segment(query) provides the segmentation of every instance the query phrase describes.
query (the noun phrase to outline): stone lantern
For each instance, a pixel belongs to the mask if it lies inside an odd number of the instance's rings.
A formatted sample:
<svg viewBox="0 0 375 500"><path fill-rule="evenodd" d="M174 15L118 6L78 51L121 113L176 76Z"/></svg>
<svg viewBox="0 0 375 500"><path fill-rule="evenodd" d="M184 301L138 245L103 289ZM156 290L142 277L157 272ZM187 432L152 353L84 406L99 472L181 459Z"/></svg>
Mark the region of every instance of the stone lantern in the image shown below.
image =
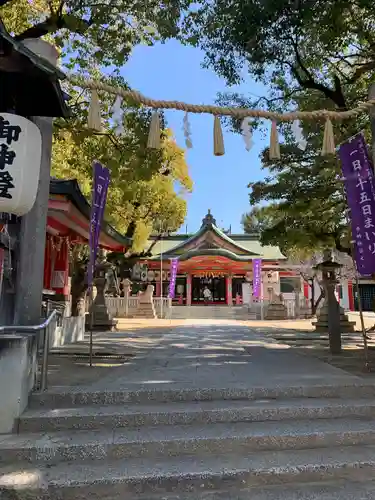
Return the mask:
<svg viewBox="0 0 375 500"><path fill-rule="evenodd" d="M350 322L342 307L340 307L335 294L336 287L339 282L337 278L337 273L343 266L333 260L331 250L324 251L323 261L315 266L313 269L322 272L322 279L321 283L325 293L324 303L317 316L317 321L313 323L316 332L328 332L329 336L329 343L331 354L340 354L342 349L341 332L354 332L354 328L355 322Z"/></svg>
<svg viewBox="0 0 375 500"><path fill-rule="evenodd" d="M106 261L102 251L99 251L99 253L94 273L93 284L96 289L96 295L91 305L87 320L91 329L99 331L111 331L115 329L117 325L117 321L113 319L108 310L105 299L105 294L107 282L107 275L110 270L112 270L112 264Z"/></svg>

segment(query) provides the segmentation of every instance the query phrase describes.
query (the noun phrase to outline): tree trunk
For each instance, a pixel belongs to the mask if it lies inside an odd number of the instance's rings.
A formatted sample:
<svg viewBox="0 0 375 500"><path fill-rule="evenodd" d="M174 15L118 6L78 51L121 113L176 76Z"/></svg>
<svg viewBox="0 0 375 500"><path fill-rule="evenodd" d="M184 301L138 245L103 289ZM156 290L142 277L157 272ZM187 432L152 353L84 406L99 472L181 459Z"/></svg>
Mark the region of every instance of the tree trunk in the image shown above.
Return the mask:
<svg viewBox="0 0 375 500"><path fill-rule="evenodd" d="M86 295L87 287L86 285L77 287L72 286L72 295L71 316L84 316L86 311Z"/></svg>
<svg viewBox="0 0 375 500"><path fill-rule="evenodd" d="M315 296L315 294L314 279L310 279L308 282L309 285L311 289L311 296L310 300L311 306L311 313L313 317L316 313Z"/></svg>
<svg viewBox="0 0 375 500"><path fill-rule="evenodd" d="M315 314L321 301L325 298L325 294L324 290L321 289L321 292L314 306L315 308Z"/></svg>
<svg viewBox="0 0 375 500"><path fill-rule="evenodd" d="M86 304L86 290L84 290L79 293L72 293L72 298L71 315L75 317L80 316L84 316L86 311L85 302Z"/></svg>
<svg viewBox="0 0 375 500"><path fill-rule="evenodd" d="M308 281L311 288L311 297L310 301L311 305L311 312L313 317L317 314L317 310L319 305L321 301L325 296L325 291L321 288L320 287L321 292L316 301L315 300L315 295L314 278Z"/></svg>

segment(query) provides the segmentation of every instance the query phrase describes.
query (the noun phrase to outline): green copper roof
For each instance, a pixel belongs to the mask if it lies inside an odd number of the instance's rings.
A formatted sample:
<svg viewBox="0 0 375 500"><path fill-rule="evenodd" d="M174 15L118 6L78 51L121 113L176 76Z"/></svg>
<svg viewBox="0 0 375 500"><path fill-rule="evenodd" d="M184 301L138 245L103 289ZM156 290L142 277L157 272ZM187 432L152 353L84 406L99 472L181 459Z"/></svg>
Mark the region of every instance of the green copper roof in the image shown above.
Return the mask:
<svg viewBox="0 0 375 500"><path fill-rule="evenodd" d="M220 255L236 261L247 261L256 258L261 258L265 260L286 260L286 258L277 246L261 246L258 235L254 234L250 235L244 234L229 235L220 230L215 224L215 220L209 212L203 220L201 228L194 235L172 235L157 241L152 250L152 255L151 259L159 260L162 253L164 259L169 259L174 257L178 257L182 260L187 260L195 256L204 255ZM218 239L223 241L223 244L230 244L236 252L223 248L192 248L184 250L189 244L189 246L205 234L210 232L214 233ZM148 247L152 242L152 240L147 243Z"/></svg>
<svg viewBox="0 0 375 500"><path fill-rule="evenodd" d="M242 261L246 262L249 261L249 256L251 259L258 258L262 257L259 255L238 255L228 250L224 249L198 249L196 250L191 250L184 253L180 256L179 260L183 261L198 256L221 256L226 257L234 261ZM168 256L165 257L168 258Z"/></svg>

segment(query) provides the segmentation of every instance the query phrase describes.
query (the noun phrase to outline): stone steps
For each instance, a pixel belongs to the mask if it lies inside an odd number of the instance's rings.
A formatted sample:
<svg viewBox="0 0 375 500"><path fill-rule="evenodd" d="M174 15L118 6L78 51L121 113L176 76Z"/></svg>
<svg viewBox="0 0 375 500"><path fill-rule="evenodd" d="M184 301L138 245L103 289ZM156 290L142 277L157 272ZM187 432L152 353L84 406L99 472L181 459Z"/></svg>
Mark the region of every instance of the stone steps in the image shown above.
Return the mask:
<svg viewBox="0 0 375 500"><path fill-rule="evenodd" d="M111 462L118 459L135 459L141 456L158 459L168 457L198 456L204 461L207 457L225 452L234 456L256 452L316 448L359 445L375 445L375 434L374 421L370 419L300 420L282 422L254 422L220 423L213 425L190 426L192 425L145 427L130 429L119 428L114 430L58 432L46 434L25 434L0 437L0 463L13 462L29 462L33 464L44 462L54 466L63 462L76 461L82 462L96 460Z"/></svg>
<svg viewBox="0 0 375 500"><path fill-rule="evenodd" d="M124 391L107 391L74 390L61 387L33 396L30 409L21 417L17 434L0 436L0 498L7 500L113 500L117 499L214 500L256 498L282 500L323 498L317 492L324 481L334 481L332 497L327 489L326 498L341 498L338 483L351 484L356 481L375 481L375 386L354 379L353 384L260 387L198 388L188 387L159 389L142 387ZM373 498L370 484L368 496L352 495L353 499ZM304 483L310 496L298 496Z"/></svg>
<svg viewBox="0 0 375 500"><path fill-rule="evenodd" d="M375 481L358 482L348 481L322 482L316 483L306 483L302 485L278 485L266 487L257 487L245 489L236 489L221 491L209 491L190 494L177 494L163 495L163 500L270 500L372 500L375 496ZM140 500L160 500L160 496L155 496L142 496Z"/></svg>
<svg viewBox="0 0 375 500"><path fill-rule="evenodd" d="M317 398L375 398L375 384L365 384L359 378L357 383L342 385L308 385L261 387L225 387L195 388L190 385L172 389L159 389L159 384L148 390L142 388L133 390L105 391L75 390L69 390L65 387L57 387L43 393L34 394L31 399L29 407L33 409L43 407L57 409L82 406L126 405L174 402L219 401L241 401L272 399Z"/></svg>
<svg viewBox="0 0 375 500"><path fill-rule="evenodd" d="M61 500L87 498L91 500L120 497L126 500L148 494L158 494L157 498L162 498L167 493L192 493L218 489L230 490L232 488L242 489L251 487L313 482L336 479L354 481L375 479L375 446L346 446L342 447L279 451L265 451L233 455L223 452L217 455L202 458L195 456L170 457L157 459L145 457L130 459L107 460L94 462L89 467L87 463L65 462L53 467L46 464L23 464L19 462L1 468L0 488L9 490L12 486L17 488L16 496L19 500L23 498Z"/></svg>
<svg viewBox="0 0 375 500"><path fill-rule="evenodd" d="M248 319L247 309L243 309L242 307L231 307L227 305L203 305L197 306L192 305L192 306L172 306L171 317L174 319L214 319L218 320L222 319L225 320Z"/></svg>
<svg viewBox="0 0 375 500"><path fill-rule="evenodd" d="M191 425L210 424L228 422L250 422L273 421L296 419L319 419L360 417L371 418L375 416L375 401L367 399L350 399L344 400L337 398L326 399L312 398L297 398L288 400L260 400L249 401L239 400L180 402L147 404L141 405L132 404L113 406L83 406L55 409L47 409L43 407L26 411L20 419L18 431L22 433L51 432L71 430L99 430L106 427L112 429L126 427L152 426L163 425Z"/></svg>

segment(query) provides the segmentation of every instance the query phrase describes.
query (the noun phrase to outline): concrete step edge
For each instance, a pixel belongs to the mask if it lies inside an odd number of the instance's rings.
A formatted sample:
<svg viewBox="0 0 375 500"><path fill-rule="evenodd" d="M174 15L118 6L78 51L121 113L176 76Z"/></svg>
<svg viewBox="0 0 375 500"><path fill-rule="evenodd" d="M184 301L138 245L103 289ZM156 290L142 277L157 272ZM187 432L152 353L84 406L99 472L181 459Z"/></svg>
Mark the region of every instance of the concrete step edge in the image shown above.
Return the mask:
<svg viewBox="0 0 375 500"><path fill-rule="evenodd" d="M206 454L219 453L225 450L229 453L261 450L281 450L368 444L375 444L375 431L372 420L361 420L337 419L336 420L304 421L294 421L287 424L275 426L272 422L252 424L242 423L229 425L225 424L204 427L190 426L177 426L171 429L170 426L159 426L140 431L133 429L99 432L88 432L52 433L48 435L31 434L3 436L0 440L0 462L23 461L43 461L56 463L60 461L85 459L96 460L143 456L173 456L200 453Z"/></svg>
<svg viewBox="0 0 375 500"><path fill-rule="evenodd" d="M163 500L227 500L231 499L240 500L315 500L369 500L375 497L375 481L356 482L354 481L342 481L338 480L324 482L320 481L316 483L295 484L264 486L260 486L246 489L236 488L232 490L210 491L199 492L178 494L167 494L163 495ZM139 500L160 500L160 495L147 495L139 498ZM113 497L106 500L115 500Z"/></svg>
<svg viewBox="0 0 375 500"><path fill-rule="evenodd" d="M300 406L273 405L260 407L244 405L243 406L235 405L224 407L205 407L201 404L190 408L187 403L185 408L172 408L178 403L173 403L164 408L156 407L153 411L152 407L126 410L126 408L114 406L100 407L84 407L65 409L59 414L55 410L47 411L39 410L24 414L19 420L18 433L73 430L85 430L109 427L114 428L157 425L191 425L195 423L207 424L212 423L220 423L277 421L281 422L299 419L319 419L332 418L371 417L375 415L375 402L360 400L335 402L321 400L321 405L309 405L301 400Z"/></svg>
<svg viewBox="0 0 375 500"><path fill-rule="evenodd" d="M30 408L44 407L59 408L74 406L95 405L116 405L128 403L174 402L191 401L238 400L275 399L314 398L371 398L375 396L375 384L366 384L360 383L349 385L324 385L264 387L245 388L241 387L213 388L185 388L159 390L153 389L146 390L142 387L138 390L112 391L98 391L70 390L66 387L48 391L40 394L34 394L31 399Z"/></svg>
<svg viewBox="0 0 375 500"><path fill-rule="evenodd" d="M157 460L144 458L133 460L125 459L114 462L104 461L89 467L84 463L70 462L53 467L33 465L23 465L20 477L20 464L2 468L0 479L0 492L17 488L17 498L46 498L73 499L82 494L88 495L92 499L108 498L112 495L119 495L123 498L130 499L137 495L153 493L189 492L219 489L223 487L227 489L238 487L244 488L276 484L303 483L339 478L355 481L375 479L375 449L371 446L349 446L329 449L293 450L278 452L258 452L244 456L218 455L203 461L194 456L184 457L177 461L175 457Z"/></svg>

